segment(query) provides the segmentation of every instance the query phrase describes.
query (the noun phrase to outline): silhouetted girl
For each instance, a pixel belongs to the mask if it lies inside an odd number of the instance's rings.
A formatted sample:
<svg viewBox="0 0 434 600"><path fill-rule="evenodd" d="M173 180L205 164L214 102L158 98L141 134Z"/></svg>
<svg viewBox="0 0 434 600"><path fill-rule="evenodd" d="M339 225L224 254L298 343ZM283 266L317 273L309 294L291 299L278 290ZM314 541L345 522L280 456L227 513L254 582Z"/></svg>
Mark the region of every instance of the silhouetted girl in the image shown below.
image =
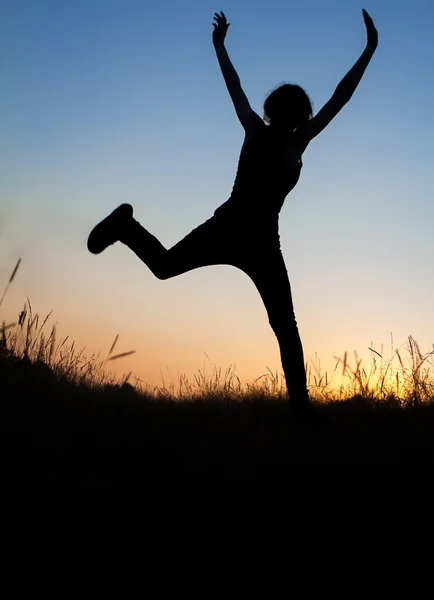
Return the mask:
<svg viewBox="0 0 434 600"><path fill-rule="evenodd" d="M168 250L133 218L133 208L127 204L122 204L94 228L88 239L88 249L96 255L118 240L128 246L149 268L157 278L164 280L206 265L227 264L239 268L250 277L260 293L279 344L283 369L292 409L298 414L310 410L302 345L294 313L290 284L280 246L278 227L278 217L286 196L298 182L302 166L302 155L311 140L323 130L351 98L371 59L378 43L377 31L370 16L362 10L367 33L367 45L360 57L338 86L331 98L313 119L311 102L303 89L297 85L285 84L274 90L265 100L263 120L252 109L224 46L224 41L229 25L223 12L214 16L213 42L225 82L239 119L245 131L245 138L240 155L237 174L230 198L214 212L214 216L195 229L173 247Z"/></svg>

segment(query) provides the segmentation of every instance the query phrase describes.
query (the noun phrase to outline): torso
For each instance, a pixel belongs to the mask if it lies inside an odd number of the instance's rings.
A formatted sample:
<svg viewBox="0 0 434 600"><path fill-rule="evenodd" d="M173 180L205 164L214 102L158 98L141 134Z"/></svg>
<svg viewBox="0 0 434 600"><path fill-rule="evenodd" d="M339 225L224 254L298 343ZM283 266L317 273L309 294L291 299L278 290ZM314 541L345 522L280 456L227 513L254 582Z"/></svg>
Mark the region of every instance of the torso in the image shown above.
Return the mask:
<svg viewBox="0 0 434 600"><path fill-rule="evenodd" d="M260 121L258 126L245 138L239 158L237 173L230 198L215 211L215 215L230 214L237 214L244 217L263 218L270 216L277 218L286 197L299 181L302 165L302 155L306 146L295 131L288 140L280 141L266 124Z"/></svg>

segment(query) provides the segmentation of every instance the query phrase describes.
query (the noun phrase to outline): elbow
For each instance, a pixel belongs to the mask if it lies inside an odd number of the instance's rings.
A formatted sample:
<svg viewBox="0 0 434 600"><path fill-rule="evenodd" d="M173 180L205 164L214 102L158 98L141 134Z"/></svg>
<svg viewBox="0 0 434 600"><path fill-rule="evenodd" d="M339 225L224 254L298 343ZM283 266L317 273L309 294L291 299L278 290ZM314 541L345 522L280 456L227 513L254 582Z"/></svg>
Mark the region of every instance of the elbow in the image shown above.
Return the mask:
<svg viewBox="0 0 434 600"><path fill-rule="evenodd" d="M354 92L354 90L349 90L343 87L341 88L338 86L333 96L334 102L337 105L343 106L348 103L352 96Z"/></svg>

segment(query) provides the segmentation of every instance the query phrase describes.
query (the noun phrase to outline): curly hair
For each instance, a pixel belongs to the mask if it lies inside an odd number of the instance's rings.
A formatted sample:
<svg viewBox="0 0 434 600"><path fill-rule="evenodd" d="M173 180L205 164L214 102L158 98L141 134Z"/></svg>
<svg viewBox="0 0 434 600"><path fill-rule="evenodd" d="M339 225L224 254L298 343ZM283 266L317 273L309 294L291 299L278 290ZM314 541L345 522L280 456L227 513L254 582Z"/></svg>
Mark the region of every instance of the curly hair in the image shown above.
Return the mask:
<svg viewBox="0 0 434 600"><path fill-rule="evenodd" d="M304 89L298 85L286 83L280 85L269 94L266 99L263 106L264 114L264 121L269 124L274 121L281 121L283 116L287 121L289 116L290 121L294 123L294 127L298 126L303 122L312 118L313 114L312 102Z"/></svg>

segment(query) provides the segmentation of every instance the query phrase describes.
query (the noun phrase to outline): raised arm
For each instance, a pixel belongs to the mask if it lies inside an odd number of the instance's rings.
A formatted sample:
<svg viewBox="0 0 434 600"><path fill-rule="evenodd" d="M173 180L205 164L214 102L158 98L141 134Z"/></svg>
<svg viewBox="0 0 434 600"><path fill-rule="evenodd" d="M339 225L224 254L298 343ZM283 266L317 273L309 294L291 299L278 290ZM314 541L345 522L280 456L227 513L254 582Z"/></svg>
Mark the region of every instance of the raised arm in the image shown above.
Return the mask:
<svg viewBox="0 0 434 600"><path fill-rule="evenodd" d="M213 36L213 42L219 64L229 93L235 108L236 113L244 129L247 132L257 125L263 122L259 115L253 111L245 94L241 86L240 79L232 64L224 44L225 37L230 24L227 20L223 12L219 14L215 12L213 27L214 27Z"/></svg>
<svg viewBox="0 0 434 600"><path fill-rule="evenodd" d="M367 44L365 49L358 60L338 85L332 97L322 108L315 117L299 128L299 133L309 141L319 134L331 121L340 111L346 103L350 100L360 81L378 45L378 33L371 18L367 12L363 9L362 11L367 32Z"/></svg>

